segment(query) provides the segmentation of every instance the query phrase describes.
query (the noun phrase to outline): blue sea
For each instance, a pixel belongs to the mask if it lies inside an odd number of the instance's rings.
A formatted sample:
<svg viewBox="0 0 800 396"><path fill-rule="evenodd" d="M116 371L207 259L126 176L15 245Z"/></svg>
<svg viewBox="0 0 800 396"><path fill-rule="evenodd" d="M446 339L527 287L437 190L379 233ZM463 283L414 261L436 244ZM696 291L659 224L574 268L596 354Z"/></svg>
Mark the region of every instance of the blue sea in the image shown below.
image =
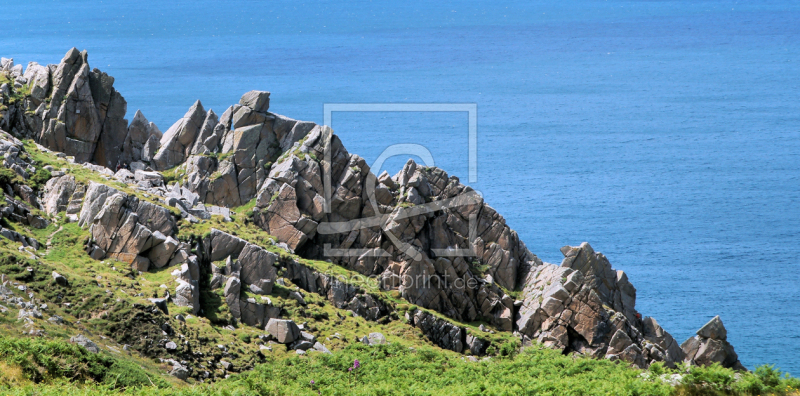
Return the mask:
<svg viewBox="0 0 800 396"><path fill-rule="evenodd" d="M256 89L272 91L271 111L322 124L324 103L473 103L477 105L477 180L471 183L520 235L530 249L547 262L560 263L560 246L588 241L628 275L638 291L638 311L654 317L681 342L719 313L742 362L751 369L767 362L800 376L800 25L800 3L793 1L619 1L401 2L109 1L27 1L5 2L0 17L0 55L22 62L57 63L71 46L89 50L89 64L116 77L115 87L127 98L129 120L138 108L164 132L197 99L219 114L246 91ZM402 112L334 112L331 124L349 150L372 162L392 143L425 144L439 166L468 182L468 113ZM384 167L394 174L408 158L396 157Z"/></svg>

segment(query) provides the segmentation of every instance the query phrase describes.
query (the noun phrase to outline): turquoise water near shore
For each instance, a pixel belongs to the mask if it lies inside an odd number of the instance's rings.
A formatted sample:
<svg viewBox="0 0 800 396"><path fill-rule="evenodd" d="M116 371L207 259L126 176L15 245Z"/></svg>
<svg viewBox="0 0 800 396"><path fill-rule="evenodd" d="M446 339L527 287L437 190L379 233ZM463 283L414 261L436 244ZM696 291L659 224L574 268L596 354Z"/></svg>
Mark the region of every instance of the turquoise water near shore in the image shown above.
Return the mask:
<svg viewBox="0 0 800 396"><path fill-rule="evenodd" d="M57 63L71 46L89 50L89 64L109 73L128 102L129 120L138 108L164 132L197 99L219 113L251 88L272 91L272 112L323 123L323 103L476 103L478 108L478 180L473 184L540 258L556 264L562 258L558 247L587 241L607 255L615 268L624 270L638 290L637 308L683 341L714 315L720 314L742 362L749 368L769 362L800 376L800 266L795 249L800 241L800 3L789 1L613 1L523 2L424 4L362 1L289 3L231 2L33 1L6 3L0 17L0 55L22 62ZM332 125L348 149L372 162L390 143L424 143L440 167L468 181L467 117L465 113L352 113L334 113ZM406 159L395 158L384 165L394 174Z"/></svg>

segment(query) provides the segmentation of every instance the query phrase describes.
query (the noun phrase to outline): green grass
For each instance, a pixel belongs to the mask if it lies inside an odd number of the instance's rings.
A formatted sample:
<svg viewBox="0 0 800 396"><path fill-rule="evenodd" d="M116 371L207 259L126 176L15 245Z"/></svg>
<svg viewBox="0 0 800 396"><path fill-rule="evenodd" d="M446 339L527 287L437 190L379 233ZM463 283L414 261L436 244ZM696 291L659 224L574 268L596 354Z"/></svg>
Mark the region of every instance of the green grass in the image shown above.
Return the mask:
<svg viewBox="0 0 800 396"><path fill-rule="evenodd" d="M296 143L298 143L295 149L286 151L277 158L274 162L275 165L281 163L293 155L299 158L305 158L305 156L317 160L315 155L306 154L300 151L300 147L304 144L308 137L308 134Z"/></svg>
<svg viewBox="0 0 800 396"><path fill-rule="evenodd" d="M218 163L219 162L226 160L231 157L234 153L233 149L231 151L224 153L210 153L202 154L203 156L217 159Z"/></svg>
<svg viewBox="0 0 800 396"><path fill-rule="evenodd" d="M235 221L241 223L248 224L253 215L253 210L257 203L257 197L254 197L249 201L240 206L232 208L231 211L235 213L232 217ZM277 196L277 191L270 202L271 203Z"/></svg>
<svg viewBox="0 0 800 396"><path fill-rule="evenodd" d="M10 90L10 95L8 98L8 104L13 104L24 99L25 97L30 95L32 87L32 84L26 84L18 89L14 87L14 79L6 72L2 72L4 73L0 73L0 85L8 83Z"/></svg>
<svg viewBox="0 0 800 396"><path fill-rule="evenodd" d="M183 182L185 178L185 165L182 164L161 172L165 185L170 185L177 181Z"/></svg>
<svg viewBox="0 0 800 396"><path fill-rule="evenodd" d="M0 184L4 185L9 184L13 184L24 183L22 177L12 170L4 167L0 167Z"/></svg>

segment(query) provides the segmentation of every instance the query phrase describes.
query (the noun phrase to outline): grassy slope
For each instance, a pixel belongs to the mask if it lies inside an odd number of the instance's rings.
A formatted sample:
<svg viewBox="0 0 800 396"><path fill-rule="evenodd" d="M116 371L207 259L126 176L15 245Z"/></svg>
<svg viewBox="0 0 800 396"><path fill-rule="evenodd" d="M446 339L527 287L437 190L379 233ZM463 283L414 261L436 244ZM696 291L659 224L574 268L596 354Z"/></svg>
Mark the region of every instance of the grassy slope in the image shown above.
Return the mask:
<svg viewBox="0 0 800 396"><path fill-rule="evenodd" d="M758 375L748 374L734 384L734 372L717 367L692 370L686 380L692 383L676 390L658 381L649 381L641 376L642 371L608 361L566 356L551 350L534 348L515 356L513 335L501 332L492 335L478 331L478 323L457 323L470 331L492 340L498 354L491 361L478 363L465 361L463 355L437 349L417 330L402 321L404 311L412 307L402 302L396 292L385 292L369 286L367 291L396 306L397 312L383 323L370 322L335 308L321 296L307 292L305 307L286 297L294 285L276 286L270 299L283 309L283 315L299 323L308 322L308 327L335 355L312 354L300 357L282 345L272 344L272 352L261 352L258 337L264 330L243 326L233 331L222 328L230 318L220 290L204 292L206 318L190 316L187 308L169 305L170 316L147 311L149 297L163 296L166 290L174 290L172 268L140 274L133 273L123 264L109 260L95 262L82 250L89 231L62 221L63 213L57 222L42 231L11 223L2 225L52 245L39 251L37 260L18 250L18 245L0 237L0 272L30 287L36 299L48 303L44 316L61 315L67 323L60 326L38 318L33 327L23 326L14 307L0 317L0 394L111 394L123 391L142 394L437 394L658 394L708 392L719 387L721 394L734 394L746 386L747 394L788 393L800 386L796 379L775 379L775 372L764 369ZM180 221L178 237L185 240L206 234L212 227L224 230L283 255L288 254L274 246L271 236L249 222L246 213L252 202L236 209L233 222L224 222L219 216L198 225ZM123 352L122 343L149 355L176 358L188 350L203 354L203 366L219 381L214 384L184 384L165 374L170 367L136 352ZM28 142L25 149L38 163L66 169L80 182L103 182L152 202L150 197L40 150ZM166 321L176 332L170 339L183 342L174 356L153 341L165 338L160 326ZM66 342L70 336L85 334L103 350L98 356ZM391 346L367 348L354 339L375 331L385 334ZM319 271L351 277L357 274L326 262L296 259ZM256 368L223 381L227 373L218 362L232 362L236 371ZM68 277L69 287L57 286L49 275L54 270ZM357 358L363 363L357 375L346 371ZM34 338L27 334L33 328L43 331L45 336ZM174 318L180 313L187 317L185 324ZM225 345L228 352L223 354L216 345ZM653 367L654 374L662 374L660 366Z"/></svg>

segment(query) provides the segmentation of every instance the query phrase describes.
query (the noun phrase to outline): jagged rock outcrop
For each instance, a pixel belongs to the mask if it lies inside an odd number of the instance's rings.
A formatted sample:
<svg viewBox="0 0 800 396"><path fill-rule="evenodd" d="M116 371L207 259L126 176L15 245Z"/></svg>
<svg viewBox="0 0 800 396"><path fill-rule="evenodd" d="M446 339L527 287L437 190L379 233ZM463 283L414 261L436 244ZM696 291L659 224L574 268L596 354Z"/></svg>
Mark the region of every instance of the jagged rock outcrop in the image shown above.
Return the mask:
<svg viewBox="0 0 800 396"><path fill-rule="evenodd" d="M263 327L269 318L277 318L280 313L280 309L268 303L261 303L251 298L242 300L240 295L243 288L249 288L257 291L261 294L270 294L277 277L278 255L220 230L212 229L208 236L204 238L203 244L205 248L204 257L208 262L212 262L226 259L226 265L222 269L211 263L213 275L211 282L211 288L224 287L224 294L227 304L234 319L250 326Z"/></svg>
<svg viewBox="0 0 800 396"><path fill-rule="evenodd" d="M105 185L92 182L87 189L78 219L79 225L83 227L89 225L92 236L92 240L87 249L92 258L99 260L109 258L130 264L132 269L145 272L152 268L181 266L172 273L177 284L173 301L176 305L191 307L193 313L197 314L200 309L200 273L198 257L192 253L191 246L172 237L176 221L169 210L163 207L137 198Z"/></svg>
<svg viewBox="0 0 800 396"><path fill-rule="evenodd" d="M271 293L272 287L276 279L276 265L279 258L277 254L267 251L256 245L249 243L244 247L239 255L238 259L241 269L241 280L246 284L256 284L266 294Z"/></svg>
<svg viewBox="0 0 800 396"><path fill-rule="evenodd" d="M280 307L277 307L270 304L260 303L253 298L248 298L248 299L240 301L241 322L247 325L261 328L264 327L268 320L280 317Z"/></svg>
<svg viewBox="0 0 800 396"><path fill-rule="evenodd" d="M353 312L357 315L365 318L368 320L375 321L389 314L390 309L383 302L369 294L363 293L355 296L350 300L344 308Z"/></svg>
<svg viewBox="0 0 800 396"><path fill-rule="evenodd" d="M727 340L727 332L719 316L716 316L698 330L696 335L686 340L681 346L682 351L684 352L686 361L691 364L705 366L715 363L719 363L724 367L743 371L747 369L739 361L733 347Z"/></svg>
<svg viewBox="0 0 800 396"><path fill-rule="evenodd" d="M206 205L201 202L197 194L175 183L171 187L165 188L150 188L148 191L160 196L166 205L174 207L180 211L180 216L192 223L196 223L205 220L211 219L212 215L222 215L224 221L232 221L230 217L232 213L230 209L213 205ZM134 176L138 185L146 188L163 185L163 180L158 172L148 172L137 170Z"/></svg>
<svg viewBox="0 0 800 396"><path fill-rule="evenodd" d="M3 159L2 165L6 168L0 181L0 189L3 196L3 201L0 205L0 219L39 229L45 228L50 224L48 220L36 214L32 209L40 209L40 203L35 191L25 183L37 170L31 158L25 153L23 143L4 131L0 131L0 155ZM27 236L8 228L0 227L0 236L12 241L21 243L21 249L32 247L34 251L40 249L41 243L32 236ZM21 200L16 199L15 196L19 197Z"/></svg>
<svg viewBox="0 0 800 396"><path fill-rule="evenodd" d="M101 73L95 69L94 73L100 76L96 79L100 82L110 81L101 86L98 96L103 95L107 85L111 93L102 123L102 130L98 139L92 162L105 167L114 169L117 164L124 162L122 159L125 139L127 135L128 127L128 121L124 118L127 111L127 103L120 93L109 86L113 83L113 77L108 76L104 73ZM103 105L102 101L99 105L102 114L102 109ZM102 100L106 99L101 97Z"/></svg>
<svg viewBox="0 0 800 396"><path fill-rule="evenodd" d="M88 52L71 48L58 65L43 66L31 61L23 74L21 65L13 66L13 59L7 59L5 68L0 71L19 83L0 90L0 102L8 107L0 112L0 128L11 131L16 136L34 139L47 148L73 156L78 163L92 162L114 170L117 164L149 159L143 155L145 143L154 136L160 139L161 134L153 124L146 121L141 112L137 112L134 122L129 126L126 119L127 103L123 96L113 87L114 78L97 69L91 69L88 63ZM22 100L14 98L24 93Z"/></svg>
<svg viewBox="0 0 800 396"><path fill-rule="evenodd" d="M87 190L78 221L81 227L90 226L93 242L89 247L92 258L99 259L110 257L132 265L136 270L147 271L151 264L158 268L164 266L179 258L175 254L178 249L178 242L171 237L175 223L170 212L162 207L139 199L102 184L91 182ZM188 249L184 248L181 254L185 254Z"/></svg>
<svg viewBox="0 0 800 396"><path fill-rule="evenodd" d="M305 230L313 235L314 229L318 226L316 222L306 217L302 217L297 205L297 197L295 189L288 184L283 184L273 197L272 202L266 210L255 216L256 223L271 235L275 236L278 240L286 244L290 249L295 250L304 243L308 238L308 234L302 231Z"/></svg>
<svg viewBox="0 0 800 396"><path fill-rule="evenodd" d="M466 347L467 347L472 355L477 355L479 356L484 354L490 345L489 341L468 333L465 338Z"/></svg>
<svg viewBox="0 0 800 396"><path fill-rule="evenodd" d="M205 203L229 207L239 206L242 202L239 193L237 181L237 174L235 166L232 162L225 160L219 161L215 157L203 156L191 156L184 165L186 168L184 172L187 176L188 181L185 185L188 189L198 194Z"/></svg>
<svg viewBox="0 0 800 396"><path fill-rule="evenodd" d="M516 323L521 334L551 347L597 357L624 360L644 368L654 361L662 361L671 366L683 360L683 354L674 339L651 318L646 318L643 322L635 307L636 291L622 271L614 271L606 257L594 251L587 242L577 247L566 246L561 249L565 257L560 266L545 264L531 269L525 284L522 304L517 315Z"/></svg>
<svg viewBox="0 0 800 396"><path fill-rule="evenodd" d="M88 54L74 48L68 52L51 77L53 82L50 111L46 113L48 119L43 122L44 127L38 139L45 147L74 156L78 162L89 162L94 158L98 140L103 130L106 114L110 109L114 117L125 114L127 104L117 96L112 111L110 102L113 95L113 79L97 70L91 71L88 64ZM115 120L113 120L107 132L117 133ZM105 159L106 144L101 150L100 158ZM117 137L110 135L105 140L108 144Z"/></svg>
<svg viewBox="0 0 800 396"><path fill-rule="evenodd" d="M658 324L655 318L649 317L645 317L643 321L644 348L648 350L650 355L658 357L655 361L664 361L670 366L684 359L685 355L677 341L665 330ZM657 348L652 348L653 344Z"/></svg>
<svg viewBox="0 0 800 396"><path fill-rule="evenodd" d="M375 321L387 316L391 310L387 304L346 281L324 273L319 272L295 260L289 259L282 261L278 255L220 230L213 229L203 241L205 259L210 262L212 271L211 288L222 288L227 304L234 319L248 325L260 327L270 319L280 317L280 308L252 299L241 299L241 290L246 289L257 294L270 294L277 278L277 267L282 265L285 269L284 276L306 291L316 293L326 297L335 307L352 311L356 314ZM226 259L225 266L219 266L213 263ZM298 298L302 301L303 297L298 294Z"/></svg>
<svg viewBox="0 0 800 396"><path fill-rule="evenodd" d="M206 254L210 262L211 261L216 261L227 258L228 256L237 257L247 243L247 242L242 239L219 230L212 228L208 236L204 241L204 245L207 249Z"/></svg>
<svg viewBox="0 0 800 396"><path fill-rule="evenodd" d="M161 143L162 147L156 157L156 166L162 170L179 164L186 158L185 172L187 176L184 186L197 193L204 203L230 207L238 206L252 199L263 184L270 166L277 157L317 125L298 121L268 112L269 102L269 92L252 91L245 94L238 105L231 106L218 118L211 110L205 114L199 102L192 107L183 119L174 125L163 137Z"/></svg>
<svg viewBox="0 0 800 396"><path fill-rule="evenodd" d="M247 325L257 327L263 327L269 319L280 317L280 308L271 305L271 303L259 303L253 298L241 299L241 295L243 284L240 279L242 266L240 262L234 262L229 258L225 271L225 275L218 282L225 281L224 290L225 299L232 316L235 320ZM261 290L258 285L267 283L271 289L272 280L260 279L257 283L250 284L251 289Z"/></svg>

